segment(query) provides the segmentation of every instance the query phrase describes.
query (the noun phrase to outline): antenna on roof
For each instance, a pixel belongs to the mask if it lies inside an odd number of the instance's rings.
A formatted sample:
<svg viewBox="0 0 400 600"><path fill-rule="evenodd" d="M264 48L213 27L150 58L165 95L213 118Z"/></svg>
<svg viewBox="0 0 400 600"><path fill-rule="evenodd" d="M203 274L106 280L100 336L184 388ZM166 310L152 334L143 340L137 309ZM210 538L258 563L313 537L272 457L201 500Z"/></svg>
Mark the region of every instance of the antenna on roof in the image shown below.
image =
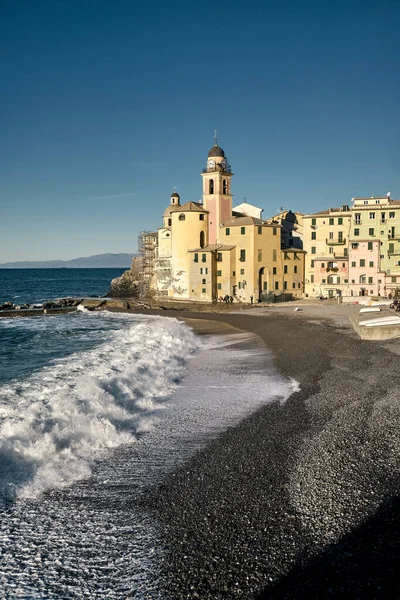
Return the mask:
<svg viewBox="0 0 400 600"><path fill-rule="evenodd" d="M218 146L217 135L217 129L215 129L214 132L214 138L215 146Z"/></svg>

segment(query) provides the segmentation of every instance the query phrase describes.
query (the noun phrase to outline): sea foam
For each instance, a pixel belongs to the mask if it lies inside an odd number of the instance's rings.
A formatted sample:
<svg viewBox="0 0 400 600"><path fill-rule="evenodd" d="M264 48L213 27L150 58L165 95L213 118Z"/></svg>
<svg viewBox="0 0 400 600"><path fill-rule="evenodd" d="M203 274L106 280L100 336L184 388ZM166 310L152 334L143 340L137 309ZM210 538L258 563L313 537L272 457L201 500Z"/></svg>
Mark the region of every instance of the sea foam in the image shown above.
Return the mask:
<svg viewBox="0 0 400 600"><path fill-rule="evenodd" d="M24 497L34 497L52 487L63 487L90 475L93 462L103 450L134 442L138 434L151 429L152 415L163 407L163 402L173 391L184 374L186 358L198 348L197 338L190 329L176 320L157 317L119 316L114 317L124 325L121 329L108 332L107 340L94 348L53 361L26 378L13 379L0 387L0 498ZM105 316L81 314L81 319L114 319L109 315Z"/></svg>

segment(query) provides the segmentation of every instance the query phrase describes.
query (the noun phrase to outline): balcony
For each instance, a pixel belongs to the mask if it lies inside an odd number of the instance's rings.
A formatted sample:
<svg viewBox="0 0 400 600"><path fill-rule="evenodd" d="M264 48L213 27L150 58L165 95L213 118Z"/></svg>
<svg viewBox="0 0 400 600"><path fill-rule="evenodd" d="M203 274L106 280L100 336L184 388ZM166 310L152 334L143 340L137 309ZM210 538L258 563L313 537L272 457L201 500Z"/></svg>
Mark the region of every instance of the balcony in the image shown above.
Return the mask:
<svg viewBox="0 0 400 600"><path fill-rule="evenodd" d="M334 239L326 239L326 244L329 245L333 246L336 245L345 245L346 243L346 238L336 238Z"/></svg>

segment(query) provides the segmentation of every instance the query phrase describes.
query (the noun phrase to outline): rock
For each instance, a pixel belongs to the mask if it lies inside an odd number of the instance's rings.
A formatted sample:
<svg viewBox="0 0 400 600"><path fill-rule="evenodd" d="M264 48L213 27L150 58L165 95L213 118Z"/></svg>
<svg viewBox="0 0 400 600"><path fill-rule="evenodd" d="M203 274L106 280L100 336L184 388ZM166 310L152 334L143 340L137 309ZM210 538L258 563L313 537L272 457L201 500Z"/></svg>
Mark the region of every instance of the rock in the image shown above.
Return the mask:
<svg viewBox="0 0 400 600"><path fill-rule="evenodd" d="M93 310L105 306L106 302L105 300L88 298L85 298L80 304L85 308L89 310Z"/></svg>

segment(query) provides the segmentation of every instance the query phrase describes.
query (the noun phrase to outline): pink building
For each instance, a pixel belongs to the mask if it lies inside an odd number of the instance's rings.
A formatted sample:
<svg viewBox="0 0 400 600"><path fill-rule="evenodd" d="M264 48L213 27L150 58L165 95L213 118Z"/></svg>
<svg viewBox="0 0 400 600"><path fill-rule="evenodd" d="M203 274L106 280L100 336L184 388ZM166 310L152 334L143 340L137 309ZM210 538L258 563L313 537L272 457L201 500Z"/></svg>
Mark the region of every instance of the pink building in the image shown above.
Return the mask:
<svg viewBox="0 0 400 600"><path fill-rule="evenodd" d="M346 294L348 283L348 258L343 256L339 258L329 257L318 257L313 261L314 271L313 279L314 287L314 293L317 295L328 295L328 297L333 297Z"/></svg>
<svg viewBox="0 0 400 600"><path fill-rule="evenodd" d="M380 272L380 240L359 240L356 242L350 242L349 255L349 295L354 296L385 296L385 273Z"/></svg>

